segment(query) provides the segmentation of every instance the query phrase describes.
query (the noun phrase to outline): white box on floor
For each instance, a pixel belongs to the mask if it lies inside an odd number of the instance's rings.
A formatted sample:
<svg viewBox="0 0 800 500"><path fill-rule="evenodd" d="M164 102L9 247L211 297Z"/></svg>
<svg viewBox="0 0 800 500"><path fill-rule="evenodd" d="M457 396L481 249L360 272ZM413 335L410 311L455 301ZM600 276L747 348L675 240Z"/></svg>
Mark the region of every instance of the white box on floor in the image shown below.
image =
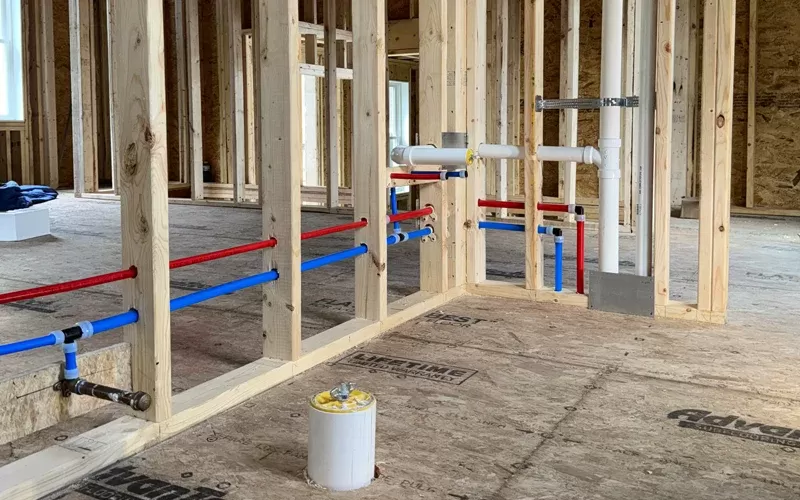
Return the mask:
<svg viewBox="0 0 800 500"><path fill-rule="evenodd" d="M50 227L49 208L40 205L24 209L5 212L0 212L0 241L19 241L46 235L50 235Z"/></svg>

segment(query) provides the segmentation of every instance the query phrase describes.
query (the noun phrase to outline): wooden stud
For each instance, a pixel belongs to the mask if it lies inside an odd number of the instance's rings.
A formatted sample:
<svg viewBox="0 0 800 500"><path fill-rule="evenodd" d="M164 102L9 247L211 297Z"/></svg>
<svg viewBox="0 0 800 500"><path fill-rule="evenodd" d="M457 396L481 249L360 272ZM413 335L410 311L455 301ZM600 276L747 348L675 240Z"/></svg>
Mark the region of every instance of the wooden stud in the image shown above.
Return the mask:
<svg viewBox="0 0 800 500"><path fill-rule="evenodd" d="M436 0L419 0L419 27L420 49L419 78L419 106L421 110L427 110L427 116L420 121L420 143L441 145L441 134L447 123L447 48L448 23L447 2ZM436 219L423 221L433 227L436 240L426 242L420 245L420 290L428 292L444 292L448 286L448 251L446 230L447 226L447 194L442 182L420 186L420 204L433 206L436 213Z"/></svg>
<svg viewBox="0 0 800 500"><path fill-rule="evenodd" d="M121 220L123 267L137 266L137 278L123 283L123 303L126 308L135 308L139 315L138 323L125 327L125 340L131 344L132 389L148 392L154 400L144 417L158 423L171 417L172 403L170 329L169 225L168 220L166 105L162 3L158 0L128 0L110 3L112 23L109 29L112 60L112 91L116 97L114 152L120 165Z"/></svg>
<svg viewBox="0 0 800 500"><path fill-rule="evenodd" d="M698 61L699 57L698 48L698 23L699 11L698 6L699 0L689 0L689 21L688 82L687 99L688 103L687 118L687 147L689 151L687 156L686 171L686 186L685 197L696 197L697 173L697 158L698 152L696 123L698 108L697 104L698 98Z"/></svg>
<svg viewBox="0 0 800 500"><path fill-rule="evenodd" d="M525 59L524 116L526 157L525 164L525 194L526 212L525 216L526 236L526 289L537 290L543 288L543 256L541 240L537 232L538 227L542 222L542 212L535 209L542 196L542 164L537 157L537 149L543 142L543 122L541 114L534 111L534 97L543 95L544 0L524 0L524 36L525 46L524 51Z"/></svg>
<svg viewBox="0 0 800 500"><path fill-rule="evenodd" d="M466 94L466 10L464 0L448 0L447 13L448 24L447 47L447 116L446 131L467 133L466 112L467 105ZM465 210L466 194L465 182L455 181L446 181L445 186L447 192L448 210L447 222L448 288L458 287L465 283L466 275L466 249L465 228L466 214Z"/></svg>
<svg viewBox="0 0 800 500"><path fill-rule="evenodd" d="M261 198L264 238L275 237L278 241L277 247L264 252L264 270L277 269L280 275L278 280L263 286L264 357L296 361L301 353L300 219L302 166L301 128L301 108L299 58L298 2L291 0L257 0L253 2L254 53L259 55L255 60L256 141L261 173L261 184L264 194Z"/></svg>
<svg viewBox="0 0 800 500"><path fill-rule="evenodd" d="M690 33L690 11L689 6L690 0L676 0L675 23L674 68L673 101L672 144L671 201L672 208L681 207L682 199L685 195L688 181L686 174L689 155L688 115L689 111L689 67L690 45L689 41Z"/></svg>
<svg viewBox="0 0 800 500"><path fill-rule="evenodd" d="M499 144L508 144L508 67L509 4L510 0L501 0L494 3L492 10L493 32L492 87L492 134L495 140L491 142ZM495 199L508 200L508 161L504 159L494 160L495 188ZM499 209L497 212L500 217L507 217L508 213L507 209Z"/></svg>
<svg viewBox="0 0 800 500"><path fill-rule="evenodd" d="M475 148L486 140L486 73L487 39L486 26L487 0L467 0L467 128L470 148ZM483 160L477 160L468 168L469 174L466 180L466 207L467 227L466 238L467 244L466 281L470 284L476 284L486 280L485 231L478 228L478 224L482 217L483 209L478 207L478 200L485 198L486 184L486 169Z"/></svg>
<svg viewBox="0 0 800 500"><path fill-rule="evenodd" d="M192 199L201 201L204 197L202 131L200 59L199 24L198 0L186 0L185 6L186 26L186 49L188 92L188 150Z"/></svg>
<svg viewBox="0 0 800 500"><path fill-rule="evenodd" d="M220 106L225 116L223 123L223 139L224 147L221 151L226 157L227 170L234 188L233 201L242 202L244 198L245 172L245 147L244 140L245 132L244 109L244 72L243 67L244 61L241 32L241 1L236 1L221 0L222 23L221 54L220 65L223 78L220 88L224 93L223 97L224 105Z"/></svg>
<svg viewBox="0 0 800 500"><path fill-rule="evenodd" d="M735 68L734 56L735 46L736 0L720 0L718 4L716 100L715 145L713 201L714 205L713 234L712 297L712 313L725 314L727 310L728 294L731 180L733 131L734 118L733 113L733 83Z"/></svg>
<svg viewBox="0 0 800 500"><path fill-rule="evenodd" d="M521 0L508 0L508 16L507 85L507 109L508 130L506 139L508 144L517 145L522 144L521 123L521 84L522 62L521 52L522 6ZM507 160L507 188L509 197L519 195L519 174L521 162L517 160Z"/></svg>
<svg viewBox="0 0 800 500"><path fill-rule="evenodd" d="M632 228L634 207L635 170L633 141L638 141L638 132L634 126L634 110L630 108L622 108L622 132L623 144L621 152L621 199L623 207L623 213L621 222L625 227ZM627 96L639 94L638 78L635 72L636 61L638 52L636 22L637 0L628 0L626 5L623 44L624 70L623 79L623 94Z"/></svg>
<svg viewBox="0 0 800 500"><path fill-rule="evenodd" d="M325 133L327 177L326 181L327 193L327 207L334 209L339 207L338 193L339 185L339 141L338 124L339 120L337 104L338 91L337 80L337 43L336 39L337 19L336 3L340 0L325 0L324 7L325 39L324 49L325 71L325 84L327 92L325 94Z"/></svg>
<svg viewBox="0 0 800 500"><path fill-rule="evenodd" d="M387 140L385 123L387 110L386 99L387 78L386 41L386 3L372 0L354 0L352 13L353 29L353 116L354 120L353 141L360 146L353 151L354 177L354 216L356 220L366 218L369 222L368 226L356 232L355 243L368 245L368 253L356 258L355 294L356 317L380 322L387 316L387 284L386 201Z"/></svg>
<svg viewBox="0 0 800 500"><path fill-rule="evenodd" d="M96 138L93 95L94 77L93 66L94 52L91 45L91 32L93 25L92 7L94 3L90 0L69 0L70 31L70 54L72 97L72 111L74 190L76 196L80 196L83 192L97 192L97 185L95 143Z"/></svg>
<svg viewBox="0 0 800 500"><path fill-rule="evenodd" d="M578 98L578 90L580 30L580 0L561 0L561 62L560 95L562 99ZM577 147L578 112L574 109L567 109L559 111L559 146ZM561 162L559 172L559 197L565 204L575 204L576 192L576 162ZM573 220L574 216L570 214L568 220Z"/></svg>
<svg viewBox="0 0 800 500"><path fill-rule="evenodd" d="M702 105L700 140L700 160L698 164L700 171L699 221L698 294L698 310L710 312L712 304L711 292L713 257L714 178L716 111L717 37L718 2L723 0L706 0L704 15L703 40Z"/></svg>
<svg viewBox="0 0 800 500"><path fill-rule="evenodd" d="M756 107L757 63L758 51L757 53L758 19L757 10L758 4L758 0L750 0L748 51L748 95L747 134L747 156L746 179L746 207L750 208L754 206L755 159L756 149Z"/></svg>
<svg viewBox="0 0 800 500"><path fill-rule="evenodd" d="M243 34L244 71L245 103L245 158L246 170L245 199L247 199L247 185L258 185L258 178L255 138L255 113L254 86L255 82L253 69L254 65L253 56L253 39L252 34Z"/></svg>
<svg viewBox="0 0 800 500"><path fill-rule="evenodd" d="M655 306L664 306L669 302L670 254L671 185L673 83L674 65L673 51L675 32L675 0L657 0L657 30L655 87L656 93L655 134L655 155L653 180L654 184L653 193L654 204L653 208L654 258Z"/></svg>
<svg viewBox="0 0 800 500"><path fill-rule="evenodd" d="M304 34L303 36L305 53L304 62L308 64L317 64L317 52L318 36L316 32L312 34ZM304 21L317 26L317 5L316 0L304 0Z"/></svg>
<svg viewBox="0 0 800 500"><path fill-rule="evenodd" d="M185 22L185 16L184 12L186 0L174 0L174 23L176 50L176 60L177 88L178 92L177 99L177 125L178 129L177 138L173 140L178 144L179 182L188 183L191 175L188 151L189 120L188 111L188 79Z"/></svg>

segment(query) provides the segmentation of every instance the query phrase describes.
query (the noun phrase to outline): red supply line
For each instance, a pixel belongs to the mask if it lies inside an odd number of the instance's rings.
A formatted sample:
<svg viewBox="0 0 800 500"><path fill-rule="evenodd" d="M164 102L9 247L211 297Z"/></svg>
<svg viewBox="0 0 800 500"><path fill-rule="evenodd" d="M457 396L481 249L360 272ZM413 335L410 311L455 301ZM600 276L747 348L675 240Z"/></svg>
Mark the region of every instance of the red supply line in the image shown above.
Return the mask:
<svg viewBox="0 0 800 500"><path fill-rule="evenodd" d="M563 204L559 204L537 203L537 209L541 211L560 212L569 213L569 205Z"/></svg>
<svg viewBox="0 0 800 500"><path fill-rule="evenodd" d="M191 265L220 259L231 256L250 252L266 248L274 247L277 243L277 239L271 238L266 240L243 245L198 255L181 258L170 261L169 269L177 269Z"/></svg>
<svg viewBox="0 0 800 500"><path fill-rule="evenodd" d="M0 294L0 304L4 304L72 291L100 285L133 278L137 276L137 269L132 265L129 269L103 274L82 279L16 291Z"/></svg>
<svg viewBox="0 0 800 500"><path fill-rule="evenodd" d="M526 205L522 202L503 201L497 200L484 200L478 199L478 206L481 207L498 208L517 209L524 210Z"/></svg>
<svg viewBox="0 0 800 500"><path fill-rule="evenodd" d="M301 236L301 240L311 239L327 235L345 231L355 229L359 229L367 226L368 222L364 217L360 221L356 221L340 225L323 228L302 233Z"/></svg>
<svg viewBox="0 0 800 500"><path fill-rule="evenodd" d="M576 264L577 270L577 275L576 290L578 294L584 294L584 265L585 267L584 258L584 215L578 215L577 222L577 260Z"/></svg>
<svg viewBox="0 0 800 500"><path fill-rule="evenodd" d="M391 223L417 218L433 214L433 207L429 206L425 206L427 207L420 209L387 216L387 222Z"/></svg>
<svg viewBox="0 0 800 500"><path fill-rule="evenodd" d="M137 277L137 271L134 265L127 269L71 281L0 294L0 304L4 304L83 289L133 278ZM273 238L266 240L192 256L176 259L169 263L169 269L176 269L192 265L220 259L231 256L273 247L277 244L277 240ZM367 220L362 220L307 232L302 234L301 239L304 240L353 229L364 228L367 224Z"/></svg>
<svg viewBox="0 0 800 500"><path fill-rule="evenodd" d="M389 175L391 179L408 180L441 180L441 174L424 174L402 173L393 173Z"/></svg>

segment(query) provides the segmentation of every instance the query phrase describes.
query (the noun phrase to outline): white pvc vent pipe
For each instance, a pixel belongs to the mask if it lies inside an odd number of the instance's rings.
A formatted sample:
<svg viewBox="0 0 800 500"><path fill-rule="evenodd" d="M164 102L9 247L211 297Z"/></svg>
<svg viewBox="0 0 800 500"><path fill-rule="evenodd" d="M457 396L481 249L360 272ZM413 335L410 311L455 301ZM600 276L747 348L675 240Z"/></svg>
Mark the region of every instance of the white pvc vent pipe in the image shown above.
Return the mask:
<svg viewBox="0 0 800 500"><path fill-rule="evenodd" d="M476 151L477 156L486 159L504 159L525 160L525 148L521 146L493 144L480 144Z"/></svg>
<svg viewBox="0 0 800 500"><path fill-rule="evenodd" d="M375 470L376 401L371 394L353 388L352 384L344 383L331 390L320 393L311 398L309 411L308 461L307 476L316 485L334 491L349 491L368 486L374 478Z"/></svg>
<svg viewBox="0 0 800 500"><path fill-rule="evenodd" d="M602 167L598 170L600 211L599 218L599 271L606 273L619 273L619 194L621 134L621 109L617 106L605 106L600 108L600 136L598 144L602 157ZM602 15L601 80L600 98L620 98L622 91L622 70L623 0L603 0Z"/></svg>
<svg viewBox="0 0 800 500"><path fill-rule="evenodd" d="M537 151L539 159L543 161L574 162L588 164L592 164L600 168L602 167L602 157L599 151L590 146L582 147L566 147L540 146Z"/></svg>
<svg viewBox="0 0 800 500"><path fill-rule="evenodd" d="M455 165L462 166L471 165L473 158L473 151L468 148L439 148L429 145L424 145L420 146L399 146L394 148L391 153L391 158L396 164L413 166L422 165Z"/></svg>

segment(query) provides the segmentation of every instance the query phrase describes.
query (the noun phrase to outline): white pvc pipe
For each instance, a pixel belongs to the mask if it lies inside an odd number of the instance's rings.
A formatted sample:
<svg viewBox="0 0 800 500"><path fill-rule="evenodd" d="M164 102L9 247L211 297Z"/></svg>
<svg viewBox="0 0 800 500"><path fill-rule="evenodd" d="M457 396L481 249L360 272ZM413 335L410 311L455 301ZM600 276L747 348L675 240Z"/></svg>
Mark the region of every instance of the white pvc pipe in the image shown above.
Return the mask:
<svg viewBox="0 0 800 500"><path fill-rule="evenodd" d="M600 168L602 167L602 157L599 151L590 146L582 147L568 147L540 146L537 151L538 158L542 161L573 162L587 164L592 164Z"/></svg>
<svg viewBox="0 0 800 500"><path fill-rule="evenodd" d="M521 146L494 144L480 144L476 151L477 156L486 159L506 159L525 160L525 148Z"/></svg>
<svg viewBox="0 0 800 500"><path fill-rule="evenodd" d="M340 403L331 399L329 391L317 395L312 399L309 411L308 462L307 475L315 484L333 491L348 491L358 489L369 485L374 477L375 457L376 403L370 394L359 391L345 401Z"/></svg>
<svg viewBox="0 0 800 500"><path fill-rule="evenodd" d="M602 167L598 170L600 211L599 218L599 268L601 272L612 273L619 273L619 194L621 134L621 109L616 106L605 106L600 109L600 134L599 145L602 156ZM622 89L623 0L603 0L602 21L601 84L601 98L621 98Z"/></svg>
<svg viewBox="0 0 800 500"><path fill-rule="evenodd" d="M464 166L472 164L473 152L470 148L437 148L433 146L424 145L422 146L399 146L394 148L391 153L391 159L397 164L413 166L422 165L455 165Z"/></svg>

